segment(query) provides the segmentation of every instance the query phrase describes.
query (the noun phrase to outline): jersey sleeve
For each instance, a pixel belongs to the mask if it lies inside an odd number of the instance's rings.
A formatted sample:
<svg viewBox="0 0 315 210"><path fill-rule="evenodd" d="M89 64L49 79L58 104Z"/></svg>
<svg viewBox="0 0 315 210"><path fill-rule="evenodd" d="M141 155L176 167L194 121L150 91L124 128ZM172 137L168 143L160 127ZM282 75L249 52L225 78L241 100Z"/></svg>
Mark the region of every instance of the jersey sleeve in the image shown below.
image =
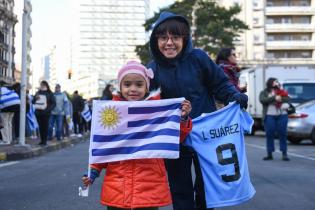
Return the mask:
<svg viewBox="0 0 315 210"><path fill-rule="evenodd" d="M240 113L240 124L243 130L247 133L251 133L252 128L254 121L250 115L249 114L249 113L243 110L241 110Z"/></svg>

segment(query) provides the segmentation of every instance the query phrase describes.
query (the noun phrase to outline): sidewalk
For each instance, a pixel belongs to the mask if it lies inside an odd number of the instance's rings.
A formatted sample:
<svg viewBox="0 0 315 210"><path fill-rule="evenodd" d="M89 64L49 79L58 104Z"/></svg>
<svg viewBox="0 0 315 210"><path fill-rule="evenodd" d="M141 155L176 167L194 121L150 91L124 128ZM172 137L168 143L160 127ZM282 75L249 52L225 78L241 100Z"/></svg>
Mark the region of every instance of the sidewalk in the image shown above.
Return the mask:
<svg viewBox="0 0 315 210"><path fill-rule="evenodd" d="M0 161L9 161L25 159L43 155L49 152L57 150L82 142L88 141L89 139L89 132L81 137L76 137L76 136L65 138L61 141L54 140L48 141L47 142L47 146L39 146L38 144L41 140L37 139L26 138L25 143L27 145L23 146L18 144L0 145Z"/></svg>

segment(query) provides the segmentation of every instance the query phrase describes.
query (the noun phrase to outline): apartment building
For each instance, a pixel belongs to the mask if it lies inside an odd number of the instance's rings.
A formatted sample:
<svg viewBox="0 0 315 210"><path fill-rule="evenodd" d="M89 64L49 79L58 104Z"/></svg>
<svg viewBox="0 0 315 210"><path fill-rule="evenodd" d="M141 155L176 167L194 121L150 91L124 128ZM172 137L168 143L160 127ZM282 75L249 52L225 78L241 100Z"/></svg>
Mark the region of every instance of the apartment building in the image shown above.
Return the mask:
<svg viewBox="0 0 315 210"><path fill-rule="evenodd" d="M230 6L233 4L239 4L243 11L237 16L248 25L250 29L244 33L238 38L235 39L236 48L240 64L244 66L254 66L262 64L267 65L275 65L291 68L298 68L302 67L315 69L315 0L254 0L250 1L244 0L218 0L219 4Z"/></svg>
<svg viewBox="0 0 315 210"><path fill-rule="evenodd" d="M73 89L76 89L86 97L86 98L100 96L106 82L115 78L118 70L127 60L138 58L135 52L135 46L145 44L146 36L143 25L149 13L149 0L82 0L77 2L79 3L79 36L78 43L73 46L79 52L71 67L74 84Z"/></svg>
<svg viewBox="0 0 315 210"><path fill-rule="evenodd" d="M17 17L14 13L14 0L2 0L0 3L0 81L10 84L14 83L14 72L15 68L14 57L15 51L14 44L14 40L15 34L14 27L17 21Z"/></svg>

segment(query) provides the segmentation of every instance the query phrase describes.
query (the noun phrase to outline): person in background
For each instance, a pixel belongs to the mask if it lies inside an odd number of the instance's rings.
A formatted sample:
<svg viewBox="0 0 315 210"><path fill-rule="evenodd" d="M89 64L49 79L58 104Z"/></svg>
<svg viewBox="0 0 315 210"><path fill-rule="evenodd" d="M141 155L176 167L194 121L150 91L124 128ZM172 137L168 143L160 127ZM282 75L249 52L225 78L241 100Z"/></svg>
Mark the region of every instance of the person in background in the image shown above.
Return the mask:
<svg viewBox="0 0 315 210"><path fill-rule="evenodd" d="M104 90L103 91L102 95L100 99L101 100L112 100L112 92L114 88L112 84L107 84Z"/></svg>
<svg viewBox="0 0 315 210"><path fill-rule="evenodd" d="M212 61L205 51L193 47L189 24L187 20L182 16L166 12L162 12L159 18L155 23L150 39L150 49L153 60L146 67L153 69L155 77L151 80L152 90L161 87L161 99L184 97L191 102L192 106L190 117L195 118L199 116L203 113L208 113L216 110L214 96L226 104L231 101L235 101L240 104L241 109L247 107L248 97L244 94L239 92L229 81L222 70ZM196 209L201 210L207 209L205 199L205 194L203 184L203 180L197 156L191 149L181 144L180 149L180 158L174 160L166 159L166 164L173 203L173 210L192 210ZM193 185L192 175L191 171L193 160L196 174L195 187Z"/></svg>
<svg viewBox="0 0 315 210"><path fill-rule="evenodd" d="M262 159L265 160L272 160L273 158L272 152L276 151L275 150L274 141L276 133L278 134L280 146L280 150L282 151L282 160L289 161L287 153L287 131L288 115L286 111L289 107L288 103L290 98L289 98L288 94L285 90L281 89L280 84L276 78L269 78L266 83L266 88L261 92L259 97L260 101L263 106L263 120L266 134L267 156Z"/></svg>
<svg viewBox="0 0 315 210"><path fill-rule="evenodd" d="M171 198L163 159L157 158L150 158L146 159L136 159L107 163L91 164L90 167L91 168L89 176L84 176L82 180L85 186L91 185L100 174L102 169L106 168L106 174L103 182L101 198L101 203L108 206L107 210L158 210L158 207L171 204ZM160 91L155 91L149 94L150 78L154 77L152 70L147 68L136 61L130 61L119 70L118 75L118 79L120 91L116 97L116 94L112 100L119 101L129 101L156 100L160 99ZM180 126L180 137L177 141L182 141L188 135L192 128L191 120L188 116L191 110L191 106L189 101L185 100L182 104L182 108Z"/></svg>
<svg viewBox="0 0 315 210"><path fill-rule="evenodd" d="M81 112L83 111L84 107L84 101L83 99L79 94L77 90L75 91L74 91L72 100L73 112L73 116L74 132L78 137L82 137L83 132Z"/></svg>
<svg viewBox="0 0 315 210"><path fill-rule="evenodd" d="M20 106L20 98L18 94L11 88L13 87L4 87L5 84L2 80L0 83L0 115L2 124L1 133L2 141L0 141L0 143L6 144L10 144L13 142L13 138L12 133L13 135L13 130L12 126L14 114L18 112L19 112Z"/></svg>
<svg viewBox="0 0 315 210"><path fill-rule="evenodd" d="M65 109L65 113L63 121L63 136L68 137L70 136L70 133L73 129L73 119L72 121L73 111L72 102L71 102L69 94L65 91L63 93L65 94L68 100L68 104L67 102Z"/></svg>
<svg viewBox="0 0 315 210"><path fill-rule="evenodd" d="M52 111L50 118L48 135L48 139L50 139L51 140L53 136L53 129L55 125L55 131L56 137L58 141L61 141L62 137L63 121L64 116L65 116L68 100L67 96L62 92L61 91L61 86L58 84L56 84L55 89L54 95L56 103L56 105Z"/></svg>
<svg viewBox="0 0 315 210"><path fill-rule="evenodd" d="M28 112L26 113L27 127L29 130L29 135L31 138L32 139L37 139L37 135L39 126L35 115L35 109L33 104L32 103L33 97L29 92L29 90L27 90L26 93L27 100L26 101L28 102L29 106L30 107Z"/></svg>
<svg viewBox="0 0 315 210"><path fill-rule="evenodd" d="M247 90L247 86L243 86L241 87L239 83L240 72L241 70L237 65L237 59L236 55L235 48L221 48L217 55L215 63L220 66L224 71L224 72L229 79L229 80L235 87L238 90L242 93L245 93Z"/></svg>
<svg viewBox="0 0 315 210"><path fill-rule="evenodd" d="M40 84L40 89L38 90L33 98L32 102L34 105L36 118L39 125L40 137L41 140L39 144L43 146L47 145L48 129L49 125L49 121L51 113L51 112L56 105L55 97L50 89L49 84L44 79Z"/></svg>

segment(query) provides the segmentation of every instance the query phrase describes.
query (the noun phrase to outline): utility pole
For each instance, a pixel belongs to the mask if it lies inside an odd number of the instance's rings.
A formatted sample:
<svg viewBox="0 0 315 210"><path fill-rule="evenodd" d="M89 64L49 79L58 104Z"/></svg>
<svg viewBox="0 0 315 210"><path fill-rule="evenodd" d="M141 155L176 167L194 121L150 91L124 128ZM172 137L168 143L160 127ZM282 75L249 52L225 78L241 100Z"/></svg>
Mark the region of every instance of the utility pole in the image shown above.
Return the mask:
<svg viewBox="0 0 315 210"><path fill-rule="evenodd" d="M26 69L27 61L27 48L26 44L27 40L27 32L28 24L27 20L28 12L26 6L27 0L24 0L23 8L22 27L22 60L21 65L22 63L21 74L21 86L20 95L21 99L20 110L19 139L19 144L24 146L25 144L25 132L26 112L26 101L27 71L27 67Z"/></svg>

